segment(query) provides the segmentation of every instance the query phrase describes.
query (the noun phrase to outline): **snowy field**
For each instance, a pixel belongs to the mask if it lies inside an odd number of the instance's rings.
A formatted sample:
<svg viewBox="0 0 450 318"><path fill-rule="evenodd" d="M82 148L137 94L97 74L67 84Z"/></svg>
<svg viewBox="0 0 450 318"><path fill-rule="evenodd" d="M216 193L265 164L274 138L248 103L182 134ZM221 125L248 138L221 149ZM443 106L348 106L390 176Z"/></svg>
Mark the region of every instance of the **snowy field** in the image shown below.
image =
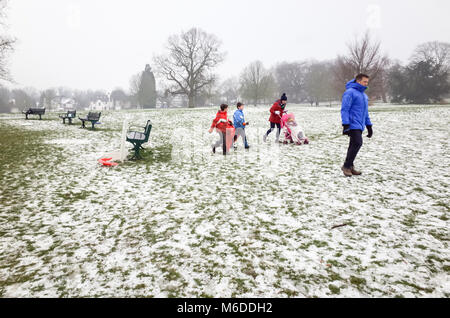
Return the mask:
<svg viewBox="0 0 450 318"><path fill-rule="evenodd" d="M349 138L342 136L339 108L316 108L288 105L288 110L295 113L311 142L308 147L274 144L274 133L264 145L261 138L268 127L268 106L257 108L248 105L245 110L246 118L251 124L247 131L251 150L245 151L240 139L237 150L228 156L212 155L210 145L218 136L206 133L218 109L172 109L104 113L96 131L82 130L77 119L73 126L63 125L55 114L45 115L45 120L25 120L22 115L0 115L0 297L371 297L450 297L449 207L450 203L450 106L375 106L370 109L375 137L366 139L355 166L364 172L361 177L345 178L340 170L346 153ZM142 127L149 118L154 125L143 161L125 163L113 168L100 167L96 160L103 155L119 148L122 123L125 118Z"/></svg>

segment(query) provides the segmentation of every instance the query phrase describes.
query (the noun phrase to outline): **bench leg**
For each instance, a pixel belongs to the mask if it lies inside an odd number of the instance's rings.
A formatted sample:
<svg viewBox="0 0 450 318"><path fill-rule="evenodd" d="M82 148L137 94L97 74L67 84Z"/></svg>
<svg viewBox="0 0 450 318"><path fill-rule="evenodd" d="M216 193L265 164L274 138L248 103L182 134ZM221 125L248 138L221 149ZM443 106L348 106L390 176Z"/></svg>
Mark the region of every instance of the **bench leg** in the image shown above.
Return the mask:
<svg viewBox="0 0 450 318"><path fill-rule="evenodd" d="M95 128L95 123L93 122L91 122L92 126L92 130L96 129Z"/></svg>
<svg viewBox="0 0 450 318"><path fill-rule="evenodd" d="M28 114L26 114L26 120L28 120Z"/></svg>
<svg viewBox="0 0 450 318"><path fill-rule="evenodd" d="M63 124L65 124L65 118L63 118Z"/></svg>
<svg viewBox="0 0 450 318"><path fill-rule="evenodd" d="M39 117L41 121L42 119L41 114L39 114Z"/></svg>
<svg viewBox="0 0 450 318"><path fill-rule="evenodd" d="M132 145L134 145L134 154L131 159L132 160L141 160L142 158L142 156L140 154L140 149L141 145L138 143Z"/></svg>
<svg viewBox="0 0 450 318"><path fill-rule="evenodd" d="M85 123L83 119L82 122L82 127L80 128L86 128L85 125Z"/></svg>
<svg viewBox="0 0 450 318"><path fill-rule="evenodd" d="M69 125L72 125L72 118L69 118Z"/></svg>

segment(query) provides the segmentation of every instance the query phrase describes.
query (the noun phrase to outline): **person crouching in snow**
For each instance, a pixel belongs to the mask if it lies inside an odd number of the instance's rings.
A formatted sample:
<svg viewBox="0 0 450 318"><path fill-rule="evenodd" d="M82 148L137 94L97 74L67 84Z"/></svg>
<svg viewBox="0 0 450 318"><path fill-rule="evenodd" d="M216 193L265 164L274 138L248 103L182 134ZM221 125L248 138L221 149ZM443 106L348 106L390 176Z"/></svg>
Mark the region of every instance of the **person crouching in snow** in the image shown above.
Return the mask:
<svg viewBox="0 0 450 318"><path fill-rule="evenodd" d="M237 143L236 142L240 135L240 137L242 137L245 149L249 149L250 148L248 144L246 135L245 130L246 126L250 125L249 124L248 122L245 122L243 110L245 105L239 102L240 103L237 103L237 109L235 112L233 117L234 121L234 126L236 130L236 132L234 138L234 143ZM235 144L234 148L238 147Z"/></svg>
<svg viewBox="0 0 450 318"><path fill-rule="evenodd" d="M232 122L228 119L227 115L228 105L222 104L211 126L209 133L212 133L214 129L219 133L220 139L216 143L212 145L212 149L213 153L216 153L216 148L222 145L223 151L223 155L227 155L227 128L234 128ZM233 138L234 134L233 135L229 138Z"/></svg>
<svg viewBox="0 0 450 318"><path fill-rule="evenodd" d="M268 135L275 129L275 125L277 127L276 142L279 142L279 138L281 129L281 119L283 115L284 112L285 114L285 109L287 102L287 97L285 93L284 93L281 98L280 100L276 101L273 105L270 110L271 115L269 119L270 123L270 128L267 132L263 137L263 141L266 142Z"/></svg>

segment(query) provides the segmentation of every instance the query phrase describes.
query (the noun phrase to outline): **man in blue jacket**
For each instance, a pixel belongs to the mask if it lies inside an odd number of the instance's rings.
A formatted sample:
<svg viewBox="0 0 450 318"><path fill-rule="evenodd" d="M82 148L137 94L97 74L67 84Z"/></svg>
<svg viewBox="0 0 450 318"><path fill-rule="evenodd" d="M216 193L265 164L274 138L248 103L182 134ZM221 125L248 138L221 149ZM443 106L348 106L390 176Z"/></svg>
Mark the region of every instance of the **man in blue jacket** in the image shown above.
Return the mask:
<svg viewBox="0 0 450 318"><path fill-rule="evenodd" d="M247 139L245 132L245 127L250 123L246 122L245 122L243 110L244 108L244 104L240 103L237 103L237 109L235 112L233 117L234 121L234 126L236 130L235 136L234 138L234 142L236 142L239 136L241 136L243 140L245 149L249 149L250 148L248 144ZM235 144L235 148L237 147Z"/></svg>
<svg viewBox="0 0 450 318"><path fill-rule="evenodd" d="M358 74L355 79L347 83L346 88L347 89L343 96L341 113L343 128L343 134L350 136L350 142L344 166L341 168L345 176L350 177L354 175L361 175L361 172L354 169L354 161L363 143L362 134L366 127L368 130L368 138L371 138L373 134L372 125L369 115L368 108L368 97L365 93L369 83L369 76L364 74Z"/></svg>

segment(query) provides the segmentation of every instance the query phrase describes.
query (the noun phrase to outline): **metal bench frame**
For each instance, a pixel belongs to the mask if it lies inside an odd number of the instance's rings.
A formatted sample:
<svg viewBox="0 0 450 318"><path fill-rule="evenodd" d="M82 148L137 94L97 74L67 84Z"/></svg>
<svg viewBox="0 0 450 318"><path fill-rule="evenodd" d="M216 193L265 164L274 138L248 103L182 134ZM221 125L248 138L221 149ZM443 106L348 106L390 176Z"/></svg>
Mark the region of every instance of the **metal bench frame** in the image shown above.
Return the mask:
<svg viewBox="0 0 450 318"><path fill-rule="evenodd" d="M140 150L145 148L141 146L149 141L149 137L152 129L152 124L151 120L148 120L146 126L144 127L139 127L137 128L142 128L144 129L143 133L142 131L131 130L129 129L127 133L127 137L126 141L131 143L133 146L134 154L131 159L132 160L138 160L143 158L140 154ZM139 139L129 138L130 133L134 133L142 134L146 135L144 139Z"/></svg>
<svg viewBox="0 0 450 318"><path fill-rule="evenodd" d="M91 122L92 126L92 130L96 129L95 128L95 124L98 122L99 122L101 116L101 112L99 113L93 112L89 112L88 116L86 118L82 118L80 117L78 118L82 121L82 125L81 128L86 128L85 123L85 121L87 121Z"/></svg>
<svg viewBox="0 0 450 318"><path fill-rule="evenodd" d="M68 111L68 112L64 114L60 114L59 117L59 118L63 119L63 124L65 124L65 120L68 119L70 126L72 123L72 119L76 118L76 110L72 110L74 111Z"/></svg>
<svg viewBox="0 0 450 318"><path fill-rule="evenodd" d="M26 118L27 121L29 119L28 116L29 115L39 115L39 120L42 120L42 116L43 114L44 116L46 108L29 108L27 111L23 110L22 113L25 114Z"/></svg>

